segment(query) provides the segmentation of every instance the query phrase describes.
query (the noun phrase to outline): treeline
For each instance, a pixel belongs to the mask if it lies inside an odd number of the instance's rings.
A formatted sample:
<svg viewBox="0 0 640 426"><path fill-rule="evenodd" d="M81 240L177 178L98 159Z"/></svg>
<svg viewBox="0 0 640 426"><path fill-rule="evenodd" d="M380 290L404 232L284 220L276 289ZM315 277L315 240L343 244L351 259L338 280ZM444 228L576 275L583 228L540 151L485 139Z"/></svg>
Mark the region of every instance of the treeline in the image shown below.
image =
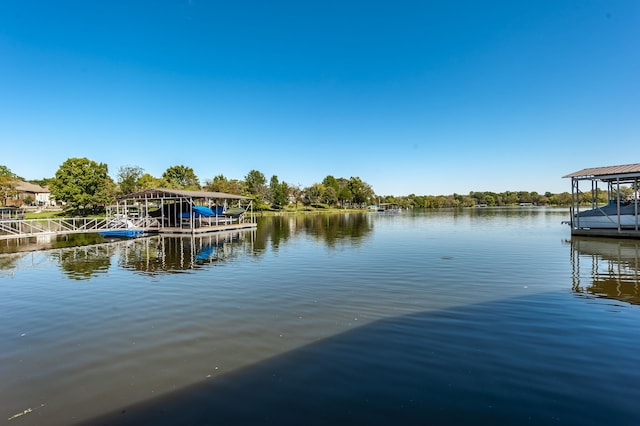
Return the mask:
<svg viewBox="0 0 640 426"><path fill-rule="evenodd" d="M380 196L380 202L387 202L396 203L405 208L449 208L481 206L497 207L502 206L524 205L549 206L567 206L571 204L571 193L565 192L555 194L548 191L541 195L537 192L519 191L507 191L499 193L487 191L477 192L472 191L467 195L456 194L448 195L426 195L422 196L413 194L406 196ZM607 203L608 195L605 190L598 189L596 195L599 204ZM592 200L591 192L579 193L580 204L590 204ZM620 191L622 199L628 199L632 197L634 191L629 187L621 187ZM615 198L615 193L611 195Z"/></svg>
<svg viewBox="0 0 640 426"><path fill-rule="evenodd" d="M489 192L471 192L467 194L438 195L378 196L368 183L357 177L348 178L327 176L320 182L304 187L281 181L275 174L268 179L259 170L250 170L243 179L230 179L221 174L201 182L191 167L180 165L170 166L160 177L152 176L139 166L120 166L114 181L109 175L107 165L84 158L68 158L57 170L54 177L30 182L48 187L53 198L64 203L66 209L79 213L90 211L97 212L114 203L119 196L152 188L199 190L237 194L251 197L257 210L277 210L302 207L325 208L331 207L348 208L360 208L385 202L397 203L405 208L445 208L470 207L478 205L495 206L504 206L525 204L540 205L570 205L571 195L568 191L558 194L521 191ZM15 182L21 178L13 174L7 166L0 165L0 194L4 201L16 193ZM604 203L607 199L606 191L598 190L598 201ZM591 201L591 193L582 193L581 202L587 203ZM623 188L624 191L630 192L632 188Z"/></svg>
<svg viewBox="0 0 640 426"><path fill-rule="evenodd" d="M124 166L119 168L115 180L110 177L107 165L85 158L68 158L57 170L54 177L30 181L39 185L48 187L52 197L57 201L63 202L66 209L75 213L97 212L114 203L119 196L152 188L160 188L222 192L248 196L254 200L254 209L263 210L270 209L279 210L290 205L297 206L359 208L364 207L374 199L375 195L371 186L358 177L347 178L328 176L320 183L315 183L307 188L281 181L275 174L268 181L264 174L257 170L250 170L243 179L230 179L221 174L205 180L203 184L190 166L178 165L167 168L160 177L153 176L138 166ZM16 184L21 178L10 171L9 167L0 165L0 189L4 205L6 200L17 193Z"/></svg>
<svg viewBox="0 0 640 426"><path fill-rule="evenodd" d="M480 205L487 206L504 206L528 204L544 206L545 205L569 205L571 202L571 194L567 192L558 194L554 194L547 192L543 195L536 192L520 191L507 191L499 193L487 191L481 192L475 192L471 191L468 195L464 195L455 193L451 195L427 195L423 196L412 194L401 197L387 196L380 198L385 202L394 202L404 207L427 208L444 208L471 207Z"/></svg>

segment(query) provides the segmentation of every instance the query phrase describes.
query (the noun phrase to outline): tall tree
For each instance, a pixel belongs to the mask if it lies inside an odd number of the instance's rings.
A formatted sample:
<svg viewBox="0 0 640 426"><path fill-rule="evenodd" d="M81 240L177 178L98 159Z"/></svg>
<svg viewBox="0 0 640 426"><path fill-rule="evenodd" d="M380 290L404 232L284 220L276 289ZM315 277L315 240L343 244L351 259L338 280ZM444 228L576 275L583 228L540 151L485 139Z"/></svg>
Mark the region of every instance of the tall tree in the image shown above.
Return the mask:
<svg viewBox="0 0 640 426"><path fill-rule="evenodd" d="M348 186L353 196L352 200L355 204L362 205L368 201L374 196L374 192L369 184L363 181L358 177L351 177Z"/></svg>
<svg viewBox="0 0 640 426"><path fill-rule="evenodd" d="M3 177L15 177L15 175L8 167L4 165L0 165L0 176Z"/></svg>
<svg viewBox="0 0 640 426"><path fill-rule="evenodd" d="M141 177L144 173L144 169L138 166L131 166L129 165L120 167L118 173L118 178L117 182L121 193L128 194L136 192L140 190L139 181Z"/></svg>
<svg viewBox="0 0 640 426"><path fill-rule="evenodd" d="M302 196L303 192L301 188L300 184L296 185L294 185L290 186L289 191L289 192L295 201L295 209L297 213L298 207L298 203L302 200Z"/></svg>
<svg viewBox="0 0 640 426"><path fill-rule="evenodd" d="M246 183L248 192L252 195L256 196L260 196L264 197L266 193L266 180L265 175L261 172L256 169L249 171L245 178Z"/></svg>
<svg viewBox="0 0 640 426"><path fill-rule="evenodd" d="M62 164L56 172L55 177L51 185L51 193L56 199L67 203L70 209L76 212L80 210L84 210L88 207L95 209L100 205L103 205L113 200L106 200L104 195L110 180L108 176L108 167L106 164L93 161L86 158L69 158Z"/></svg>
<svg viewBox="0 0 640 426"><path fill-rule="evenodd" d="M321 202L323 197L326 189L322 183L316 183L311 186L305 189L305 196L307 203L312 205L317 204Z"/></svg>
<svg viewBox="0 0 640 426"><path fill-rule="evenodd" d="M329 176L328 174L322 182L326 189L330 187L334 189L336 193L340 190L340 185L338 181L334 176L330 175Z"/></svg>
<svg viewBox="0 0 640 426"><path fill-rule="evenodd" d="M248 195L254 197L255 200L254 205L256 209L260 210L266 208L267 206L265 202L267 195L266 179L263 173L255 169L250 171L245 177L245 183L248 193Z"/></svg>
<svg viewBox="0 0 640 426"><path fill-rule="evenodd" d="M271 177L269 191L269 197L273 207L276 208L281 208L287 204L288 204L289 194L289 185L285 182L279 182L278 177L275 175Z"/></svg>
<svg viewBox="0 0 640 426"><path fill-rule="evenodd" d="M232 194L241 195L246 193L246 188L244 183L236 179L228 179L223 175L221 174L216 176L211 180L205 180L204 189L208 191L215 192L231 193Z"/></svg>
<svg viewBox="0 0 640 426"><path fill-rule="evenodd" d="M104 181L104 184L99 188L94 197L94 204L99 205L106 206L111 204L116 198L118 194L118 187L111 177L107 176Z"/></svg>
<svg viewBox="0 0 640 426"><path fill-rule="evenodd" d="M162 188L166 186L165 182L160 178L154 177L147 172L138 178L137 185L140 190L156 188Z"/></svg>
<svg viewBox="0 0 640 426"><path fill-rule="evenodd" d="M17 179L15 174L6 166L0 164L0 197L2 197L2 205L6 205L6 200L16 194L16 187Z"/></svg>
<svg viewBox="0 0 640 426"><path fill-rule="evenodd" d="M166 183L168 188L174 189L197 190L201 189L199 181L192 168L183 165L169 166L162 176Z"/></svg>
<svg viewBox="0 0 640 426"><path fill-rule="evenodd" d="M338 199L336 189L332 186L325 186L325 191L322 198L322 202L331 206L333 206L337 204L338 203Z"/></svg>

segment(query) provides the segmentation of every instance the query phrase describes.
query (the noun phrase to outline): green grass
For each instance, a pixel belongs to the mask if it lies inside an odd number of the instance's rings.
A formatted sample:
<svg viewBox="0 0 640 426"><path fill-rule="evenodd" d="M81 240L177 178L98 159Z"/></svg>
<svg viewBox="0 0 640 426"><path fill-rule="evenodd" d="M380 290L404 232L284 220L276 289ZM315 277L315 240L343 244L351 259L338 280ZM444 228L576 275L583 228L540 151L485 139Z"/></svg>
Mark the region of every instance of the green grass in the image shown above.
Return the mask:
<svg viewBox="0 0 640 426"><path fill-rule="evenodd" d="M41 211L39 212L26 212L24 218L27 219L42 219L61 218L76 217L97 218L101 218L105 217L105 214L97 214L82 216L75 216L66 211Z"/></svg>

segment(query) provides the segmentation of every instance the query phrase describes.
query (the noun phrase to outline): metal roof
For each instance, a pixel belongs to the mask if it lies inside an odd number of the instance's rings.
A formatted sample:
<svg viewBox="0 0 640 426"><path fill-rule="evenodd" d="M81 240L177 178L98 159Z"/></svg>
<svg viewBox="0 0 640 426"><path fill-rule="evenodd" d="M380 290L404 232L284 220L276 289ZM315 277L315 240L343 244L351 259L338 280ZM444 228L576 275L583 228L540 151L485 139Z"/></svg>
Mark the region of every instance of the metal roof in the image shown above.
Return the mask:
<svg viewBox="0 0 640 426"><path fill-rule="evenodd" d="M239 200L250 199L250 197L227 193L219 192L197 191L157 188L159 189L148 189L138 192L124 195L118 198L120 200L143 199L164 199L189 198L212 199L237 199Z"/></svg>
<svg viewBox="0 0 640 426"><path fill-rule="evenodd" d="M640 163L636 163L634 164L590 168L588 168L563 176L563 178L590 179L596 179L607 180L621 178L631 178L640 177Z"/></svg>

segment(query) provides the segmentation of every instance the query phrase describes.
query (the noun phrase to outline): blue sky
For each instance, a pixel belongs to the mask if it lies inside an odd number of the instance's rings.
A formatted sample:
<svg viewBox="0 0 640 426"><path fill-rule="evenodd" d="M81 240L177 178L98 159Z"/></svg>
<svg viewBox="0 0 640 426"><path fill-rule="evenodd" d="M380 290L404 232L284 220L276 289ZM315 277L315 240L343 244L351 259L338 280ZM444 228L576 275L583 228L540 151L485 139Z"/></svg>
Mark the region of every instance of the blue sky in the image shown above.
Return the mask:
<svg viewBox="0 0 640 426"><path fill-rule="evenodd" d="M108 1L55 1L3 0L0 5L0 163L27 179L49 178L68 157L84 157L107 164L113 178L121 166L136 165L157 177L173 164L191 166L202 182L219 174L241 180L252 168L295 185L309 186L329 175L340 177L360 176L380 195L441 194L512 190L568 192L571 184L560 176L583 168L640 162L640 0L379 1L206 1L202 0Z"/></svg>

